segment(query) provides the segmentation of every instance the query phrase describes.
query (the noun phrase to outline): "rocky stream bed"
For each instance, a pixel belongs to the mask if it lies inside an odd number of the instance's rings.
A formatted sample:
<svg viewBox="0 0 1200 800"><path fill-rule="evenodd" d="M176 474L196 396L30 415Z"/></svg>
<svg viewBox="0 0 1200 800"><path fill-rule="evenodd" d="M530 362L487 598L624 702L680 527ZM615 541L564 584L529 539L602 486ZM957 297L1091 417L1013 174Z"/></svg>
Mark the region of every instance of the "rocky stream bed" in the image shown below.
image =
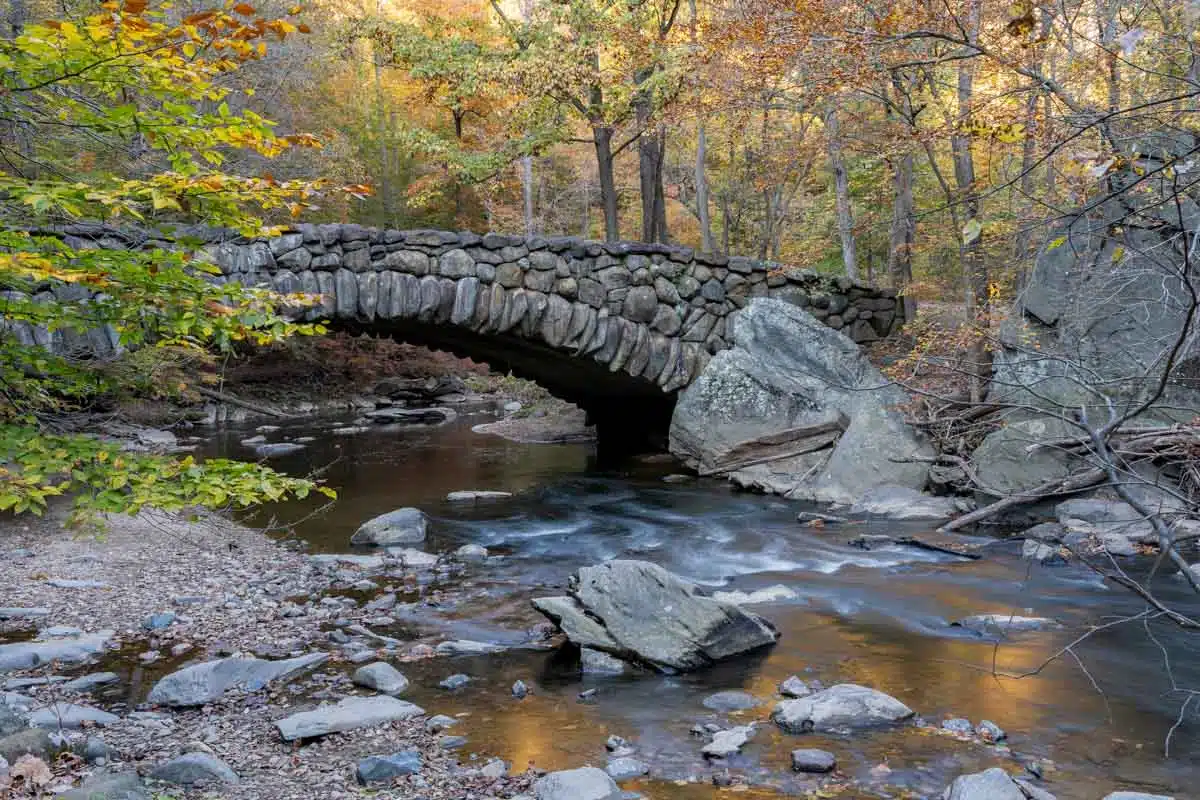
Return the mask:
<svg viewBox="0 0 1200 800"><path fill-rule="evenodd" d="M7 524L0 538L0 775L14 796L296 798L536 798L540 800L746 796L935 797L982 800L1186 797L1198 777L1196 721L1164 685L1145 631L1170 636L1152 620L1100 631L1066 658L1043 662L1083 632L1137 607L1081 569L1002 538L933 535L927 522L872 520L869 509L829 512L680 475L673 464L633 462L617 470L596 468L587 444L526 445L471 431L480 421L467 414L438 426L345 419L226 429L199 443L204 452L246 455L265 445L300 444L271 454L289 471L321 468L342 497L331 510L300 502L236 524L217 516L112 518L101 536L68 533L55 519ZM558 597L561 608L605 623L585 642L578 623L564 626L582 652L531 606L530 599ZM717 639L667 640L672 617L689 620L688 631L718 630ZM725 628L705 628L714 613L746 620L737 649ZM613 559L639 565L618 581L587 569ZM1197 667L1177 664L1173 677L1186 687ZM419 508L364 526L363 522L402 507ZM299 522L258 530L268 517Z"/></svg>

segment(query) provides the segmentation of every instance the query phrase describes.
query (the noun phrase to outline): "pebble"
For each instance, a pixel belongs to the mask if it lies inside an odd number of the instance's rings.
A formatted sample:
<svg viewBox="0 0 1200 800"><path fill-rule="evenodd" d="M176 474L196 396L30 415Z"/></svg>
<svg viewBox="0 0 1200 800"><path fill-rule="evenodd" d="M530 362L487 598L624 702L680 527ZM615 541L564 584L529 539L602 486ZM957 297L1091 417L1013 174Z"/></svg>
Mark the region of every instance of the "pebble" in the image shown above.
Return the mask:
<svg viewBox="0 0 1200 800"><path fill-rule="evenodd" d="M523 699L529 694L529 690L526 684L522 680L518 680L511 686L511 693L514 698L519 699Z"/></svg>
<svg viewBox="0 0 1200 800"><path fill-rule="evenodd" d="M595 687L581 692L578 694L577 699L581 702L588 702L595 701L598 691Z"/></svg>
<svg viewBox="0 0 1200 800"><path fill-rule="evenodd" d="M751 739L754 733L754 725L739 726L714 733L712 740L701 749L702 755L709 758L726 758L739 752L744 745Z"/></svg>

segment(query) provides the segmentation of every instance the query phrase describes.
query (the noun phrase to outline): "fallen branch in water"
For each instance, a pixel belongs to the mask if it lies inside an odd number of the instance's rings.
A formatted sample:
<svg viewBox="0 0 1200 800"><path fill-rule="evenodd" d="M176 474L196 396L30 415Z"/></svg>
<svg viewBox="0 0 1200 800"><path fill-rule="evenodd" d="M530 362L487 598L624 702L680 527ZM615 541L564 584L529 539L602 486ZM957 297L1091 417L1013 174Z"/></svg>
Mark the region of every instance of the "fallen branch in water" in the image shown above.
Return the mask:
<svg viewBox="0 0 1200 800"><path fill-rule="evenodd" d="M1094 468L1068 476L1067 478L1044 483L1027 492L1011 495L950 521L938 528L938 532L951 532L992 517L1009 508L1065 494L1071 494L1103 482L1107 476L1103 469Z"/></svg>
<svg viewBox="0 0 1200 800"><path fill-rule="evenodd" d="M244 408L248 410L278 418L288 419L292 416L279 410L241 399L226 393L204 387L196 387L196 392L202 396L217 401Z"/></svg>

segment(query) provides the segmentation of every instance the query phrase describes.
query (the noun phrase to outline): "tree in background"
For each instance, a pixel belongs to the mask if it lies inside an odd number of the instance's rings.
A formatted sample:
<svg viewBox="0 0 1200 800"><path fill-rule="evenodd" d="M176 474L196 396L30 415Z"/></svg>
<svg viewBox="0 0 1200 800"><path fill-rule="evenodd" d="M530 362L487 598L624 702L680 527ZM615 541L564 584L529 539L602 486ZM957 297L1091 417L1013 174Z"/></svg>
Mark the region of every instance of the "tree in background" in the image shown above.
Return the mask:
<svg viewBox="0 0 1200 800"><path fill-rule="evenodd" d="M0 144L0 210L7 224L0 236L0 319L0 510L41 513L51 496L73 496L78 520L96 512L135 512L146 507L176 510L194 506L241 506L324 488L253 463L129 454L114 443L71 433L70 414L111 396L138 389L170 394L186 391L181 362L202 360L239 342L265 343L318 329L288 322L278 312L281 302L304 302L232 283L219 286L204 277L214 269L189 253L183 222L194 220L256 234L262 225L252 211L290 218L313 208L319 181L279 181L269 174L241 175L221 169L238 153L268 160L290 149L316 145L311 136L278 134L273 124L252 110L233 111L234 93L221 82L245 63L264 57L269 39L282 40L306 27L290 18L266 18L244 3L182 15L167 6L152 8L143 0L105 3L86 15L33 24L22 18L0 45L0 117L7 126ZM82 219L136 225L161 247L93 250L76 246L63 224Z"/></svg>

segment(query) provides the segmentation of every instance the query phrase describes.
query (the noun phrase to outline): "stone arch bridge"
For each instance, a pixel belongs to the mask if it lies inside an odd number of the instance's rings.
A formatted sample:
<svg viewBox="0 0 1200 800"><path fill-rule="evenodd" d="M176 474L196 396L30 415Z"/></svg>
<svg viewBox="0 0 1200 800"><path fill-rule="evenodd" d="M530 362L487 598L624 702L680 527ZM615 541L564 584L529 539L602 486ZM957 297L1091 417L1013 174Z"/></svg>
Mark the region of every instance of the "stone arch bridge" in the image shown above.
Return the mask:
<svg viewBox="0 0 1200 800"><path fill-rule="evenodd" d="M885 336L903 321L894 291L817 275L814 271L648 243L604 243L568 237L525 237L426 230L381 230L353 224L303 224L271 239L245 239L215 230L202 230L203 256L221 268L220 281L270 285L278 291L318 293L322 301L307 312L308 320L323 320L333 329L393 337L466 356L534 381L584 409L599 426L666 431L676 394L702 372L711 355L727 347L728 318L752 298L769 296L792 302L860 344ZM168 240L89 224L62 228L58 233L76 247L152 248L172 246Z"/></svg>

